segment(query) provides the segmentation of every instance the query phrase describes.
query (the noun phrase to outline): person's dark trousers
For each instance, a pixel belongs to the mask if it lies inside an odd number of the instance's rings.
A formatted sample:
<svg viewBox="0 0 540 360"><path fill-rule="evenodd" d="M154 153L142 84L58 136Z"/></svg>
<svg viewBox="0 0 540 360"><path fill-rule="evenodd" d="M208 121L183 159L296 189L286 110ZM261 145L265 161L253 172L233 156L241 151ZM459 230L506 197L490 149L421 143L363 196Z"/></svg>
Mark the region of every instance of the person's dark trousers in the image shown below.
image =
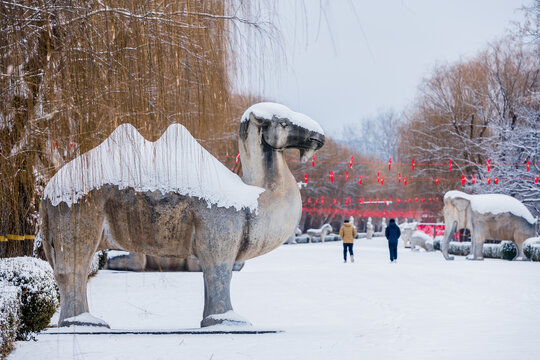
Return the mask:
<svg viewBox="0 0 540 360"><path fill-rule="evenodd" d="M343 243L343 252L344 260L348 259L347 258L347 248L348 250L350 255L353 256L354 256L353 249L353 243Z"/></svg>
<svg viewBox="0 0 540 360"><path fill-rule="evenodd" d="M390 260L392 261L397 260L397 250L398 242L396 241L389 241L388 243L390 255Z"/></svg>

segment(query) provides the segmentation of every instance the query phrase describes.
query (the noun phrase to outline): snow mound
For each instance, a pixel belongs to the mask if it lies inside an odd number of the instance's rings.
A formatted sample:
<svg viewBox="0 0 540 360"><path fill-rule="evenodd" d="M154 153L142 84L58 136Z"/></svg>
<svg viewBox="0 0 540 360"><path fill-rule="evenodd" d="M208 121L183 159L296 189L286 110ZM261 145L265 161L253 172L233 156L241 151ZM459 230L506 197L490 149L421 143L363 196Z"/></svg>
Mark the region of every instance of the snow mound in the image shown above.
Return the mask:
<svg viewBox="0 0 540 360"><path fill-rule="evenodd" d="M287 107L281 104L269 102L262 102L253 105L246 110L243 115L241 121L248 121L251 113L258 118L271 119L274 117L281 119L288 119L294 124L304 128L308 130L317 132L323 135L325 134L321 126L315 121L306 115L299 113L293 111Z"/></svg>
<svg viewBox="0 0 540 360"><path fill-rule="evenodd" d="M485 214L489 213L494 214L498 214L508 212L523 218L533 225L536 221L528 209L518 200L510 196L501 194L492 194L470 195L459 191L450 191L445 194L444 199L461 198L468 199L471 203L471 209L479 213Z"/></svg>
<svg viewBox="0 0 540 360"><path fill-rule="evenodd" d="M238 210L245 208L256 211L258 205L257 198L265 189L244 184L240 178L229 170L197 142L183 125L177 124L170 125L161 138L154 142L147 141L131 124L122 124L116 128L106 140L95 148L83 154L65 165L54 175L45 188L43 198L49 199L54 206L64 202L69 206L77 202L91 190L100 188L105 185L116 185L121 189L132 188L139 192L154 191L158 190L162 193L173 192L206 200L209 207L213 205L226 208L233 207Z"/></svg>
<svg viewBox="0 0 540 360"><path fill-rule="evenodd" d="M64 319L64 322L74 325L94 325L98 326L109 327L107 323L100 319L94 316L87 312L86 312L76 316Z"/></svg>

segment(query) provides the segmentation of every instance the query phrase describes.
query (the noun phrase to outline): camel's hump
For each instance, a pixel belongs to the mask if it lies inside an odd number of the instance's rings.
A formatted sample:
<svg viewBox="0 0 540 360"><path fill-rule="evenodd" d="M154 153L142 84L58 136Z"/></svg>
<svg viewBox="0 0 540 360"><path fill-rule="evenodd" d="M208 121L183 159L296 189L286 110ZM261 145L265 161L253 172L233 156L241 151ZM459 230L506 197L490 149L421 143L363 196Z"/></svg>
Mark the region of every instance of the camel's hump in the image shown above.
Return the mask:
<svg viewBox="0 0 540 360"><path fill-rule="evenodd" d="M45 188L43 199L49 199L54 206L64 201L69 206L76 203L90 191L106 185L116 185L121 189L132 188L140 192L154 191L158 190L164 193L173 192L206 200L209 206L213 204L222 207L246 208L256 211L258 196L265 190L259 187L247 185L235 174L228 169L197 142L185 127L179 124L172 124L156 142L147 141L131 124L124 124L117 127L106 140L95 148L85 153L66 164L54 175Z"/></svg>

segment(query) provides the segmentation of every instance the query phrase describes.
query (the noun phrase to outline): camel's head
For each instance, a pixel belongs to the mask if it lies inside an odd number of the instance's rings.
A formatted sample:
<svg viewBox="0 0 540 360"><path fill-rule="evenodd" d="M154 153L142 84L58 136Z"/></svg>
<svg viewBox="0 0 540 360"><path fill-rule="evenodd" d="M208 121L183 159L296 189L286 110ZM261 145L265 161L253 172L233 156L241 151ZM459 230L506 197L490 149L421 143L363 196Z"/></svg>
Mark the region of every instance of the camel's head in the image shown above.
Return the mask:
<svg viewBox="0 0 540 360"><path fill-rule="evenodd" d="M304 114L294 112L283 105L265 102L256 104L252 106L244 113L240 130L240 135L241 139L247 139L249 125L252 124L257 128L257 133L260 138L261 146L277 151L281 151L291 148L295 148L300 150L300 158L303 163L312 157L314 152L322 147L325 141L324 132L319 124Z"/></svg>

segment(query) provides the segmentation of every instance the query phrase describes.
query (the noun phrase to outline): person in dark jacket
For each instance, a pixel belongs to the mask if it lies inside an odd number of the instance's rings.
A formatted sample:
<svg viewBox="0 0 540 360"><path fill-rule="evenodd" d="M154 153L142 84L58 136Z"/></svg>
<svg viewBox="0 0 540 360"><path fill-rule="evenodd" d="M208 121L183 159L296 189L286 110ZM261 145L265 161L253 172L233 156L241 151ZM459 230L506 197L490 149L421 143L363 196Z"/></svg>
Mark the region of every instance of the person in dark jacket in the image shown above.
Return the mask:
<svg viewBox="0 0 540 360"><path fill-rule="evenodd" d="M397 252L398 240L401 234L400 228L396 225L395 219L390 219L388 227L386 228L385 235L388 241L389 250L390 254L390 258L391 262L397 262Z"/></svg>

